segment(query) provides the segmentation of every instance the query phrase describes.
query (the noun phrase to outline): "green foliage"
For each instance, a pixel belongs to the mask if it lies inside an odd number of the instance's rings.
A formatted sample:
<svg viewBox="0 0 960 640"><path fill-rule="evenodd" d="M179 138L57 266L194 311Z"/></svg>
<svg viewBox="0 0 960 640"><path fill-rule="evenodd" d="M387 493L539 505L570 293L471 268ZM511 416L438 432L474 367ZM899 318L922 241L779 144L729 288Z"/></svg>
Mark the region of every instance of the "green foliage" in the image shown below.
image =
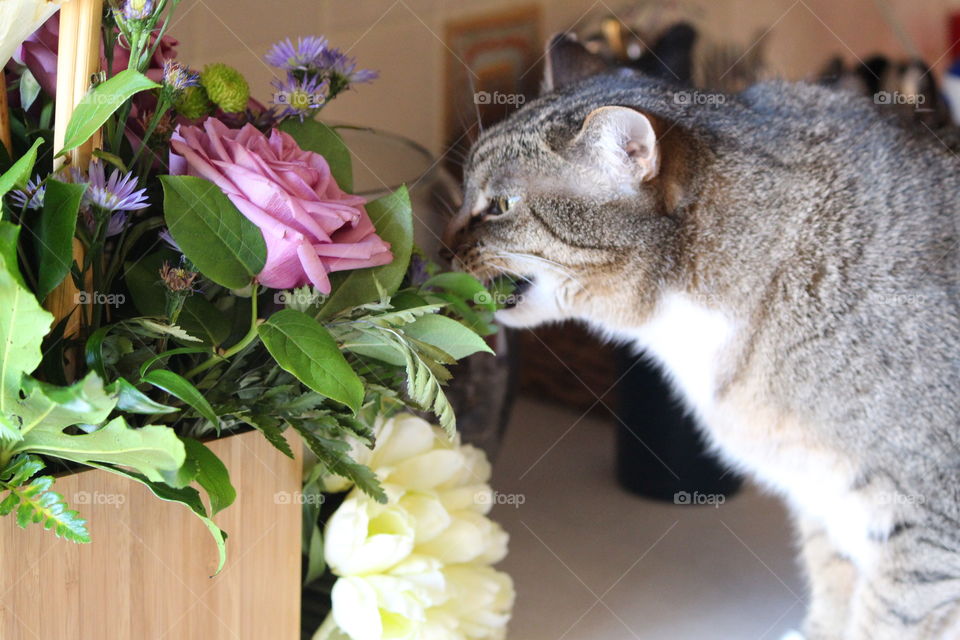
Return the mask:
<svg viewBox="0 0 960 640"><path fill-rule="evenodd" d="M139 92L161 87L141 73L128 69L119 72L111 78L97 85L94 89L84 96L76 107L66 128L64 145L57 155L62 155L85 142L99 130L113 113L130 98Z"/></svg>
<svg viewBox="0 0 960 640"><path fill-rule="evenodd" d="M181 400L195 409L199 415L211 422L219 432L219 419L215 411L201 392L191 383L182 376L167 370L158 369L145 372L141 380L158 388Z"/></svg>
<svg viewBox="0 0 960 640"><path fill-rule="evenodd" d="M81 184L63 183L49 178L46 183L42 213L35 241L36 251L39 258L39 270L36 296L42 300L61 283L69 271L72 261L72 247L81 199L88 186Z"/></svg>
<svg viewBox="0 0 960 640"><path fill-rule="evenodd" d="M38 523L45 529L52 530L56 536L78 543L91 542L85 522L77 512L69 509L61 495L51 490L54 480L52 476L39 476L27 481L28 477L32 476L44 467L43 463L34 456L21 456L4 474L12 476L10 480L4 481L0 480L0 488L8 488L8 494L0 503L0 516L5 516L16 510L16 522L22 529L33 523Z"/></svg>
<svg viewBox="0 0 960 640"><path fill-rule="evenodd" d="M317 321L304 313L290 309L284 309L274 314L259 327L258 331L262 341L279 366L294 375L309 388L349 407L355 412L359 409L364 393L362 382L341 354L336 343L327 330Z"/></svg>
<svg viewBox="0 0 960 640"><path fill-rule="evenodd" d="M2 175L0 175L0 199L15 187L23 187L29 179L37 158L38 149L43 143L43 138L38 138L27 152L20 158Z"/></svg>
<svg viewBox="0 0 960 640"><path fill-rule="evenodd" d="M246 218L217 186L207 180L190 176L160 176L164 192L164 215L171 234L189 260L210 280L230 290L246 287L263 268L266 260L266 245L260 229Z"/></svg>

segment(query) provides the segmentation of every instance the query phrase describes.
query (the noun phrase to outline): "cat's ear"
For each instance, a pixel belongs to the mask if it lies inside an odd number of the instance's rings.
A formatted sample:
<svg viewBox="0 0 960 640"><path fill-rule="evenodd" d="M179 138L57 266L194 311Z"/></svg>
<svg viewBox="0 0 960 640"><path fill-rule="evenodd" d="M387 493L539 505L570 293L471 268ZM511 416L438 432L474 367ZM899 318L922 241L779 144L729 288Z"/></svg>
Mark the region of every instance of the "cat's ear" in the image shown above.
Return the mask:
<svg viewBox="0 0 960 640"><path fill-rule="evenodd" d="M602 170L624 184L636 184L657 177L660 165L660 150L653 122L645 115L631 108L619 106L604 106L589 113L573 143L576 153L587 153L592 164L599 163Z"/></svg>
<svg viewBox="0 0 960 640"><path fill-rule="evenodd" d="M548 92L579 81L608 70L610 66L600 57L590 52L577 40L575 35L571 33L561 33L553 36L547 41L545 56L545 73L543 83L543 92Z"/></svg>

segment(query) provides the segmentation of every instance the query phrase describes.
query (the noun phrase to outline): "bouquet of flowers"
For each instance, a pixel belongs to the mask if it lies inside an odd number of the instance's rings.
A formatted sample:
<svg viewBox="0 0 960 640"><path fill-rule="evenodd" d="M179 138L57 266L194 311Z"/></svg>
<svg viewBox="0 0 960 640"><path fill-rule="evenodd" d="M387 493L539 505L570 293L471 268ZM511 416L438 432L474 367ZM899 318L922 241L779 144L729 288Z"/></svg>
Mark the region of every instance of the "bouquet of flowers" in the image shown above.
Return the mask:
<svg viewBox="0 0 960 640"><path fill-rule="evenodd" d="M489 470L481 453L455 440L455 417L442 389L456 360L489 349L483 336L491 333L495 296L467 274L444 272L413 247L413 213L405 188L371 203L351 193L351 156L335 129L315 119L324 105L342 92L376 77L318 36L282 41L265 58L284 73L269 107L254 101L242 72L219 63L196 70L176 59L176 41L165 32L179 0L112 0L102 9L97 69L66 123L58 119L65 82L56 77L63 34L53 2L20 0L2 5L2 23L23 26L24 34L4 34L0 55L13 57L3 76L10 109L0 108L5 145L0 145L0 337L0 515L13 514L21 526L37 523L69 541L88 542L87 522L55 492L51 470L83 464L141 482L162 499L181 503L203 521L217 542L223 568L227 539L212 518L236 499L228 470L203 440L254 428L287 456L295 455L285 432L297 432L311 455L305 493L350 492L327 518L325 542L318 501L305 501L308 581L330 570L338 577L324 636L359 639L392 637L500 638L512 597L509 579L488 567L505 554L506 535L486 518ZM468 606L456 600L467 589L487 594ZM435 416L437 428L408 412Z"/></svg>

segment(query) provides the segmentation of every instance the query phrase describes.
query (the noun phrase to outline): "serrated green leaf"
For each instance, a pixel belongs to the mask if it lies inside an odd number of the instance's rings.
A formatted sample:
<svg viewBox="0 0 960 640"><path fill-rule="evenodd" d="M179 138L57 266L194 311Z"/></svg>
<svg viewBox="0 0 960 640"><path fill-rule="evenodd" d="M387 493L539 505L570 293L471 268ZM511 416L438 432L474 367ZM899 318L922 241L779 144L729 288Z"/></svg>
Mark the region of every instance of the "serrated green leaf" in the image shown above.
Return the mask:
<svg viewBox="0 0 960 640"><path fill-rule="evenodd" d="M161 86L137 71L128 69L120 72L104 82L100 83L84 96L74 109L73 113L66 127L64 145L57 155L61 155L87 141L127 99L142 91L160 87Z"/></svg>
<svg viewBox="0 0 960 640"><path fill-rule="evenodd" d="M350 480L366 494L383 504L387 503L387 497L375 474L370 468L356 462L349 457L350 446L345 442L322 437L314 433L307 427L295 421L290 421L291 426L299 432L310 449L317 456L319 463L332 473Z"/></svg>
<svg viewBox="0 0 960 640"><path fill-rule="evenodd" d="M219 419L212 407L199 390L191 383L181 376L173 372L165 370L150 370L143 376L141 380L165 391L191 406L202 416L212 423L217 430L219 430Z"/></svg>
<svg viewBox="0 0 960 640"><path fill-rule="evenodd" d="M218 187L207 180L190 176L160 176L164 192L164 216L171 234L188 259L210 280L227 288L236 289L247 286L264 267L266 259L266 245L260 229L247 219Z"/></svg>
<svg viewBox="0 0 960 640"><path fill-rule="evenodd" d="M285 309L271 315L258 329L258 333L265 346L281 368L295 376L309 388L349 407L356 413L362 403L364 394L363 383L344 358L332 336L319 322L304 313L291 309Z"/></svg>
<svg viewBox="0 0 960 640"><path fill-rule="evenodd" d="M150 425L135 429L128 426L122 417L117 417L96 431L81 435L67 435L59 428L44 423L37 426L14 448L14 452L25 451L52 456L85 464L93 462L114 464L132 468L154 481L163 481L162 472L178 470L185 460L184 446L172 428L159 425Z"/></svg>
<svg viewBox="0 0 960 640"><path fill-rule="evenodd" d="M271 416L263 416L246 414L238 417L247 424L255 428L262 433L269 443L289 458L294 459L295 457L288 441L284 436L280 426L281 422L277 419Z"/></svg>
<svg viewBox="0 0 960 640"><path fill-rule="evenodd" d="M68 509L62 496L51 490L54 480L52 476L41 476L35 478L27 485L11 489L9 495L0 505L0 515L7 515L16 506L16 520L19 527L25 528L32 523L38 523L45 529L52 529L56 536L78 543L89 543L90 539L85 522L76 511Z"/></svg>
<svg viewBox="0 0 960 640"><path fill-rule="evenodd" d="M41 301L62 282L73 264L73 240L76 230L78 214L83 195L87 188L86 184L65 183L52 179L46 179L43 206L35 239L35 244L39 265L37 296Z"/></svg>
<svg viewBox="0 0 960 640"><path fill-rule="evenodd" d="M0 472L0 481L12 487L18 486L23 484L39 472L44 469L45 465L39 457L28 454L20 454L12 459L5 469Z"/></svg>

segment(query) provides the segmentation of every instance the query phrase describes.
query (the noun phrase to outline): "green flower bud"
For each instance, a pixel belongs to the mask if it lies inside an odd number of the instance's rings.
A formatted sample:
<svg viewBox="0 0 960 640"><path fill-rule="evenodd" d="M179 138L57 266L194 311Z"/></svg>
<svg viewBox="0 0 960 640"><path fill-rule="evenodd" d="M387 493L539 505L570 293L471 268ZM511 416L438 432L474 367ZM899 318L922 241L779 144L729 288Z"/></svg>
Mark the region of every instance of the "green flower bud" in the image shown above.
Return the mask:
<svg viewBox="0 0 960 640"><path fill-rule="evenodd" d="M200 78L200 82L211 101L227 113L235 113L244 111L249 100L249 85L241 73L235 69L223 63L215 63L205 67Z"/></svg>
<svg viewBox="0 0 960 640"><path fill-rule="evenodd" d="M214 106L210 100L205 89L201 86L190 86L179 92L174 103L174 108L176 112L189 119L197 119L209 114L213 111Z"/></svg>

